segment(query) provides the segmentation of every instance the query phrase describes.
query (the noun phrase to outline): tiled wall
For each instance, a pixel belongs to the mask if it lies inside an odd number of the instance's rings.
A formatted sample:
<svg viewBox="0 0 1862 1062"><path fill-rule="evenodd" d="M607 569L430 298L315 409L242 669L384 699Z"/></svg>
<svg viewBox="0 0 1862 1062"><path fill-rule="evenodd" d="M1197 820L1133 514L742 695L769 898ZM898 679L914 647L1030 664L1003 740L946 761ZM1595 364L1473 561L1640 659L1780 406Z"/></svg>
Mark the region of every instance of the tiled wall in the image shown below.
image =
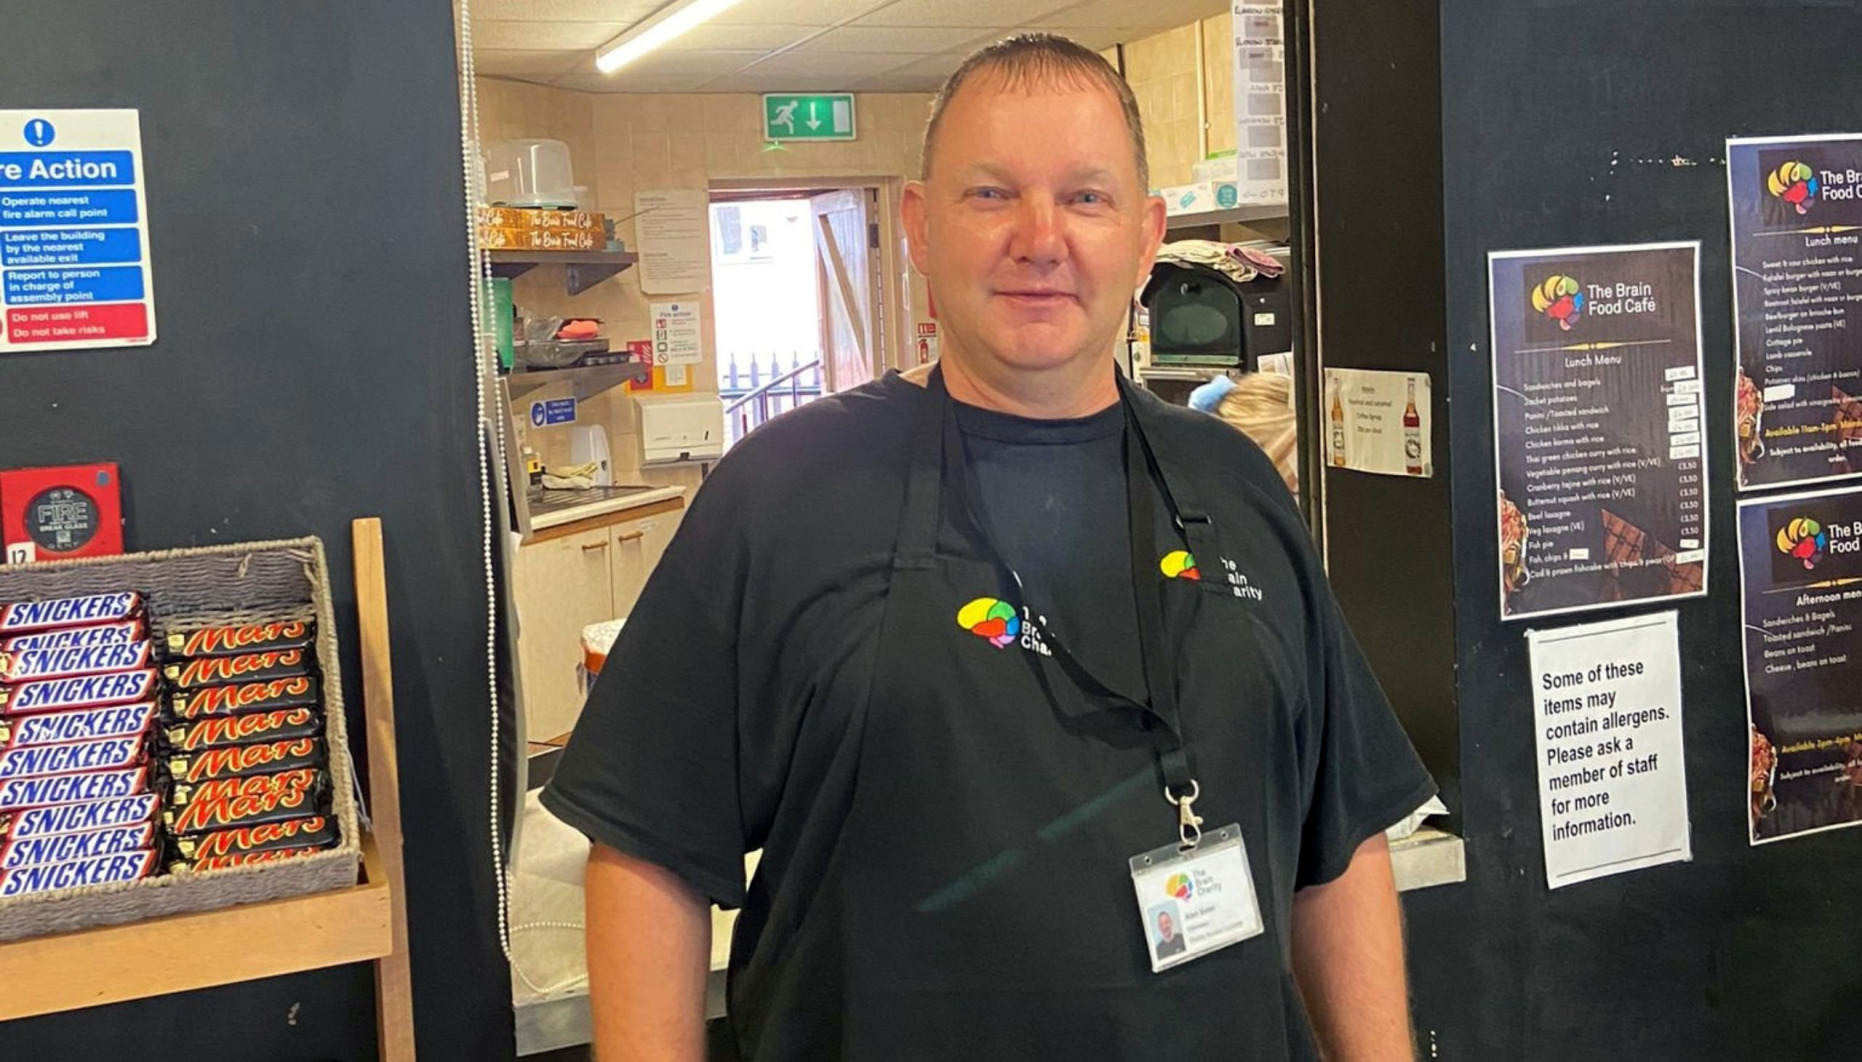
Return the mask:
<svg viewBox="0 0 1862 1062"><path fill-rule="evenodd" d="M1136 95L1145 127L1152 186L1158 188L1191 182L1193 164L1206 154L1235 148L1231 17L1227 12L1124 45L1125 74Z"/></svg>

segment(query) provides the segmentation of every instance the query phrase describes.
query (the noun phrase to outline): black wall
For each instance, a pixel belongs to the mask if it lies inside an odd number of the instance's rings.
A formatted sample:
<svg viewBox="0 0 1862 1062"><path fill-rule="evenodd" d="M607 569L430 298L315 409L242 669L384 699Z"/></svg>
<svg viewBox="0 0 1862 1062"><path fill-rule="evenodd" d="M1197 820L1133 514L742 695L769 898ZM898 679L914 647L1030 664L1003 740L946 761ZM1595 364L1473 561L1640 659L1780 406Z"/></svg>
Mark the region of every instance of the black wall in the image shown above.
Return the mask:
<svg viewBox="0 0 1862 1062"><path fill-rule="evenodd" d="M1851 1059L1862 1056L1851 1032L1862 996L1855 884L1862 880L1862 835L1838 831L1753 850L1745 837L1746 754L1738 580L1729 436L1732 345L1724 141L1725 136L1857 131L1862 93L1862 14L1854 2L1449 0L1384 4L1384 16L1439 24L1438 125L1428 106L1408 107L1433 58L1349 22L1370 9L1351 4L1317 34L1317 68L1324 90L1349 95L1351 71L1382 63L1390 82L1379 110L1396 129L1368 145L1320 145L1320 217L1329 181L1380 179L1386 154L1439 142L1440 181L1392 208L1440 218L1440 272L1416 280L1419 297L1439 297L1445 312L1452 484L1455 624L1430 633L1453 642L1461 748L1459 822L1468 840L1469 882L1407 895L1416 1019L1426 1058L1489 1060ZM1709 429L1712 435L1710 596L1680 606L1693 861L1547 891L1541 857L1524 627L1498 621L1485 259L1489 250L1699 238ZM1402 270L1412 250L1361 231L1340 235L1322 254L1370 257ZM1368 297L1358 285L1324 290L1328 304ZM1571 622L1622 615L1602 610Z"/></svg>
<svg viewBox="0 0 1862 1062"><path fill-rule="evenodd" d="M510 1056L509 978L496 949L486 805L488 741L483 591L454 37L445 0L286 4L190 0L9 0L0 11L0 108L140 107L159 342L151 348L0 357L0 467L110 459L123 464L133 550L316 534L328 545L345 640L345 684L352 707L360 702L348 521L375 514L385 520L419 1048L423 1058L459 1060ZM354 1060L375 1058L372 967L362 965L0 1026L2 1058Z"/></svg>

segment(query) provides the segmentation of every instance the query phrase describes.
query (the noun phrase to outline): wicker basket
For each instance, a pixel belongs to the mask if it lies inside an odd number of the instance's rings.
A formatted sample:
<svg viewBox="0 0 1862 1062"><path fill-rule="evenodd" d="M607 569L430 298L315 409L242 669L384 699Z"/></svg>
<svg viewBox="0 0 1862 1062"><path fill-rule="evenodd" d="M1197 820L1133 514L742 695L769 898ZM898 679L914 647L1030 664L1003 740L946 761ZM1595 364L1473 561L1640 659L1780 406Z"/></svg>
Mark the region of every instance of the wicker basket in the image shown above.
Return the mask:
<svg viewBox="0 0 1862 1062"><path fill-rule="evenodd" d="M360 857L360 835L353 767L348 748L333 605L324 550L319 538L217 546L16 566L0 566L0 602L133 590L145 595L158 643L179 621L191 627L206 619L252 622L315 616L317 654L321 669L333 811L342 835L333 849L286 860L197 873L183 870L130 883L93 886L0 899L0 941L275 899L355 885Z"/></svg>

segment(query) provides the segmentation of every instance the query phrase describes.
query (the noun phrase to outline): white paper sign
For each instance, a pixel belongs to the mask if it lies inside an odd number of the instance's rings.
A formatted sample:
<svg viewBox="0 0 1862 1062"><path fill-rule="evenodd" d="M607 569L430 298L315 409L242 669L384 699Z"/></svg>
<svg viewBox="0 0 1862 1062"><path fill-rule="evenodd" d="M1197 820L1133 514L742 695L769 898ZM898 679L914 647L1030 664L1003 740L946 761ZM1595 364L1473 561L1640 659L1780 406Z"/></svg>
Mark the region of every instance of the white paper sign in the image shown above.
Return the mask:
<svg viewBox="0 0 1862 1062"><path fill-rule="evenodd" d="M157 339L138 110L0 110L0 353L150 345Z"/></svg>
<svg viewBox="0 0 1862 1062"><path fill-rule="evenodd" d="M653 364L661 366L696 364L702 360L702 346L697 301L650 303L653 331Z"/></svg>
<svg viewBox="0 0 1862 1062"><path fill-rule="evenodd" d="M1548 886L1554 889L1600 877L1692 858L1686 794L1677 616L1673 611L1589 625L1528 632L1544 856Z"/></svg>
<svg viewBox="0 0 1862 1062"><path fill-rule="evenodd" d="M663 190L635 192L636 227L641 287L645 293L660 294L704 291L709 287L707 219L707 194L702 190Z"/></svg>
<svg viewBox="0 0 1862 1062"><path fill-rule="evenodd" d="M1379 474L1424 477L1432 476L1430 377L1426 374L1346 369L1326 369L1327 460L1332 466Z"/></svg>

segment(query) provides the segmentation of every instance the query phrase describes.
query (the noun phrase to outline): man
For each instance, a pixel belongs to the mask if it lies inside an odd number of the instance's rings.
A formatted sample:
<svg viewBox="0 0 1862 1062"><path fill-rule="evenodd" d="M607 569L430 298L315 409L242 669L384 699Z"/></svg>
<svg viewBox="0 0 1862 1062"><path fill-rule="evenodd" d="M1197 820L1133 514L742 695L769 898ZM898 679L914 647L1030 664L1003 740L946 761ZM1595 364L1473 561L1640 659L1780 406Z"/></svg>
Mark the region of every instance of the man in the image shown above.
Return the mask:
<svg viewBox="0 0 1862 1062"><path fill-rule="evenodd" d="M1186 952L1187 945L1184 939L1176 934L1173 919L1169 910L1158 911L1156 922L1157 940L1155 951L1158 959L1163 960Z"/></svg>
<svg viewBox="0 0 1862 1062"><path fill-rule="evenodd" d="M994 44L963 64L937 99L926 135L923 180L908 185L902 207L914 265L929 278L946 332L936 371L887 378L780 417L741 442L701 490L611 656L543 802L596 842L587 875L588 953L597 1051L603 1062L700 1060L710 902L742 908L731 952L729 1019L740 1057L751 1060L1315 1060L1381 1062L1410 1059L1398 911L1382 831L1434 791L1343 624L1293 502L1261 451L1226 425L1123 386L1111 358L1131 298L1162 240L1164 206L1149 194L1137 109L1123 80L1092 51L1039 35ZM1155 973L1144 912L1168 897L1206 928L1189 958ZM763 850L747 892L740 857Z"/></svg>

